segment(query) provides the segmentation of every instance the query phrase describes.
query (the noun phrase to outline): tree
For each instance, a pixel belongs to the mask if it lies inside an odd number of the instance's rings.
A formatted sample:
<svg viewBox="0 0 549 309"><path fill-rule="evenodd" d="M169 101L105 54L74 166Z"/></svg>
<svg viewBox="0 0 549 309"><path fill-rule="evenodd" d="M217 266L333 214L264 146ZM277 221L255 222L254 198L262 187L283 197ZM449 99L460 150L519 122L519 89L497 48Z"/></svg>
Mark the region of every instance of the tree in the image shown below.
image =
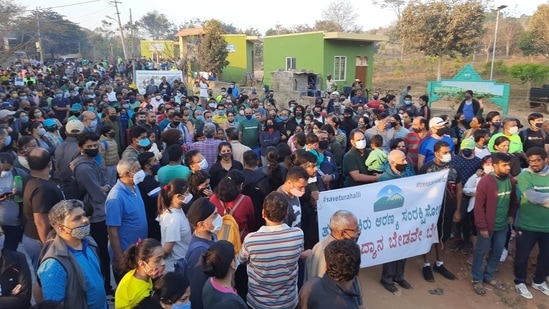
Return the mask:
<svg viewBox="0 0 549 309"><path fill-rule="evenodd" d="M534 85L539 85L543 83L549 76L549 67L547 66L535 63L530 63L528 64L519 64L511 66L508 70L509 75L520 80L523 84L528 83L530 89Z"/></svg>
<svg viewBox="0 0 549 309"><path fill-rule="evenodd" d="M198 62L202 70L208 72L212 72L214 76L219 77L223 70L229 63L226 59L228 55L227 43L223 35L224 33L222 23L214 19L207 21L204 27L205 34L198 49Z"/></svg>
<svg viewBox="0 0 549 309"><path fill-rule="evenodd" d="M21 6L10 0L0 0L0 16L3 16L0 19L0 64L4 63L11 55L9 43L10 35L10 31L13 29L16 22L20 17L22 12L24 11L24 7Z"/></svg>
<svg viewBox="0 0 549 309"><path fill-rule="evenodd" d="M314 29L318 31L331 32L339 32L343 31L343 30L340 25L330 20L317 20L315 23Z"/></svg>
<svg viewBox="0 0 549 309"><path fill-rule="evenodd" d="M272 28L268 28L270 29L266 30L265 36L277 35L288 34L293 33L292 30L282 26L282 25L278 23Z"/></svg>
<svg viewBox="0 0 549 309"><path fill-rule="evenodd" d="M151 39L156 40L161 40L165 39L172 40L175 35L177 30L173 22L169 21L167 17L163 13L159 13L159 12L155 10L151 12L148 12L137 21L137 25L145 31L144 36Z"/></svg>
<svg viewBox="0 0 549 309"><path fill-rule="evenodd" d="M427 56L438 57L437 79L441 80L443 56L455 57L461 55L465 56L472 53L476 42L484 33L484 7L480 2L465 0L433 0L423 3L418 0L409 3L403 11L401 19L398 20L397 27L399 35L406 49L423 52Z"/></svg>
<svg viewBox="0 0 549 309"><path fill-rule="evenodd" d="M405 0L372 0L372 3L377 6L381 7L383 9L388 8L392 9L398 20L402 16L402 12L405 6L407 1Z"/></svg>
<svg viewBox="0 0 549 309"><path fill-rule="evenodd" d="M545 52L549 49L549 4L543 4L538 6L538 8L531 18L529 24L529 30L531 33L532 44L536 47L532 50L544 51L540 53L549 58L549 53Z"/></svg>
<svg viewBox="0 0 549 309"><path fill-rule="evenodd" d="M537 55L542 54L547 57L549 57L549 51L541 46L536 42L535 36L531 31L527 31L520 34L517 44L519 49L524 56L529 56L531 57Z"/></svg>
<svg viewBox="0 0 549 309"><path fill-rule="evenodd" d="M505 45L505 51L506 57L509 57L510 52L513 47L517 42L519 36L523 29L518 19L513 17L506 17L500 20L498 36L501 34L502 41Z"/></svg>
<svg viewBox="0 0 549 309"><path fill-rule="evenodd" d="M339 26L342 31L353 32L360 32L362 31L361 27L354 22L359 19L359 15L349 0L335 0L329 3L329 4L322 12L321 18L326 21L330 21Z"/></svg>

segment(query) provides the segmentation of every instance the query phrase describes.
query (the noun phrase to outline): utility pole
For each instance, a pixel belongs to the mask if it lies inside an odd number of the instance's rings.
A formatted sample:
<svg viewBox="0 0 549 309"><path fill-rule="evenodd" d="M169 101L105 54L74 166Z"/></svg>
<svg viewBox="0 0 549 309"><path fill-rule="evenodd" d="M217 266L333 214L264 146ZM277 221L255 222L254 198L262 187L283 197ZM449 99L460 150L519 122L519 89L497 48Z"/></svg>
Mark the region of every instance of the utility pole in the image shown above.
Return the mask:
<svg viewBox="0 0 549 309"><path fill-rule="evenodd" d="M123 29L120 16L121 13L119 11L118 4L121 3L117 0L112 0L111 2L114 6L116 11L117 19L120 32L121 42L124 55L124 59L128 59L125 45L125 41Z"/></svg>
<svg viewBox="0 0 549 309"><path fill-rule="evenodd" d="M40 61L41 65L44 65L44 58L42 42L41 38L40 23L40 12L38 8L37 8L35 12L36 13L37 25L37 33L38 41L37 48L39 52L40 57Z"/></svg>
<svg viewBox="0 0 549 309"><path fill-rule="evenodd" d="M129 9L130 17L130 39L131 37L130 41L131 47L130 56L133 60L134 54L134 29L133 25L132 12L131 8Z"/></svg>

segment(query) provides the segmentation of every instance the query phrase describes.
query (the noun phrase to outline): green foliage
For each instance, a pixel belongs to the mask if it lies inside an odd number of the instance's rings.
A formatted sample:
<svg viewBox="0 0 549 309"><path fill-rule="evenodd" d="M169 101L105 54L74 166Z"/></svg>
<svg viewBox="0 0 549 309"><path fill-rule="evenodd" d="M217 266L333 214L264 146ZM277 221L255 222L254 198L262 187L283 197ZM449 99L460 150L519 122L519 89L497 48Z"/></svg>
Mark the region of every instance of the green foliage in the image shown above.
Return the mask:
<svg viewBox="0 0 549 309"><path fill-rule="evenodd" d="M174 23L169 20L164 13L160 13L155 9L154 11L148 12L140 18L137 22L137 24L144 32L145 37L155 40L173 39L177 31Z"/></svg>
<svg viewBox="0 0 549 309"><path fill-rule="evenodd" d="M541 64L533 63L528 63L526 64L519 64L511 66L508 70L508 74L515 78L520 80L523 84L527 82L530 86L535 85L539 85L543 83L549 76L549 67Z"/></svg>
<svg viewBox="0 0 549 309"><path fill-rule="evenodd" d="M473 52L474 44L484 33L484 7L479 1L457 0L434 0L423 3L418 0L409 3L403 11L402 16L397 23L399 37L407 50L423 52L426 56L447 56L454 57L460 55L467 55ZM439 69L439 78L441 73Z"/></svg>
<svg viewBox="0 0 549 309"><path fill-rule="evenodd" d="M525 31L519 35L519 38L517 44L519 49L524 56L533 56L543 54L547 55L549 52L548 47L540 45L536 38L536 34L530 31Z"/></svg>
<svg viewBox="0 0 549 309"><path fill-rule="evenodd" d="M219 21L212 19L205 24L204 29L206 33L203 38L198 49L198 61L202 71L211 72L218 77L223 72L223 68L227 66L230 63L226 60L228 55L227 47L227 43L223 35L224 34L222 25Z"/></svg>
<svg viewBox="0 0 549 309"><path fill-rule="evenodd" d="M502 60L496 60L494 63L494 71L493 71L495 75L506 75L508 72L508 68L504 61ZM482 68L484 73L488 75L491 70L491 66L492 62L491 61L485 63Z"/></svg>
<svg viewBox="0 0 549 309"><path fill-rule="evenodd" d="M533 54L542 54L547 57L549 57L549 52L548 54L549 46L549 4L543 4L539 5L537 10L531 18L529 24L531 39L531 45L527 52L533 52Z"/></svg>

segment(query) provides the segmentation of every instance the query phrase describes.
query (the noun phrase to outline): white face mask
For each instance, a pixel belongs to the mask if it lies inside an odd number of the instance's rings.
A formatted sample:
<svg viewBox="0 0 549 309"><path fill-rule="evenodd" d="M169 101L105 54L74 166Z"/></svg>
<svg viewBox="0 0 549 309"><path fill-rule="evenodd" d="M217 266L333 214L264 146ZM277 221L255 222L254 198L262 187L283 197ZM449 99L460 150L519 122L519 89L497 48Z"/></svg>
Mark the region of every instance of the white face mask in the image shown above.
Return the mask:
<svg viewBox="0 0 549 309"><path fill-rule="evenodd" d="M508 131L510 132L508 133L515 134L518 132L518 127L516 126L512 126L514 127L510 127Z"/></svg>
<svg viewBox="0 0 549 309"><path fill-rule="evenodd" d="M200 161L199 166L201 170L204 170L208 168L208 163L206 159L204 158Z"/></svg>
<svg viewBox="0 0 549 309"><path fill-rule="evenodd" d="M355 148L360 150L365 148L366 146L366 141L364 140L359 140L361 141L357 141L356 144Z"/></svg>
<svg viewBox="0 0 549 309"><path fill-rule="evenodd" d="M182 202L183 204L187 204L191 201L193 197L192 193L187 193L189 194L185 195L185 197L183 201Z"/></svg>
<svg viewBox="0 0 549 309"><path fill-rule="evenodd" d="M223 223L223 220L221 216L219 215L217 215L215 219L214 219L212 223L213 225L213 230L210 231L213 233L215 233L222 229L221 228Z"/></svg>
<svg viewBox="0 0 549 309"><path fill-rule="evenodd" d="M491 165L487 166L485 166L483 167L484 173L488 174L493 172L494 170L493 166Z"/></svg>
<svg viewBox="0 0 549 309"><path fill-rule="evenodd" d="M442 162L444 163L448 163L450 162L452 158L451 154L444 154L441 159Z"/></svg>
<svg viewBox="0 0 549 309"><path fill-rule="evenodd" d="M143 181L145 177L146 176L144 171L142 169L134 174L133 181L134 179L134 184L137 185Z"/></svg>

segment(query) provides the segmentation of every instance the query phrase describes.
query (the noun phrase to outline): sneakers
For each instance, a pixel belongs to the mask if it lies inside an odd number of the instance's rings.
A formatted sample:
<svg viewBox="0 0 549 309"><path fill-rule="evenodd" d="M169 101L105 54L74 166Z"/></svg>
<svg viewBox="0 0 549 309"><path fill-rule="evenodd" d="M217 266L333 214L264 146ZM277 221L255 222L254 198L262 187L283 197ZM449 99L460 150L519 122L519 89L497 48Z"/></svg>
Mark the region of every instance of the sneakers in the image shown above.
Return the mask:
<svg viewBox="0 0 549 309"><path fill-rule="evenodd" d="M430 266L424 266L423 269L423 276L426 281L430 282L434 282L434 278L432 270Z"/></svg>
<svg viewBox="0 0 549 309"><path fill-rule="evenodd" d="M500 260L500 262L505 262L508 256L508 250L504 248L501 255Z"/></svg>
<svg viewBox="0 0 549 309"><path fill-rule="evenodd" d="M449 280L454 280L456 279L455 275L445 268L444 265L438 266L434 265L433 270L439 273L444 277Z"/></svg>
<svg viewBox="0 0 549 309"><path fill-rule="evenodd" d="M533 299L533 295L531 293L528 289L525 283L519 283L521 284L516 284L515 287L520 296L521 296L527 299ZM534 287L534 284L531 285ZM546 286L545 286L546 288L548 287Z"/></svg>
<svg viewBox="0 0 549 309"><path fill-rule="evenodd" d="M549 289L546 282L544 280L544 282L540 284L532 283L532 288L533 288L539 291L548 296L549 296Z"/></svg>

